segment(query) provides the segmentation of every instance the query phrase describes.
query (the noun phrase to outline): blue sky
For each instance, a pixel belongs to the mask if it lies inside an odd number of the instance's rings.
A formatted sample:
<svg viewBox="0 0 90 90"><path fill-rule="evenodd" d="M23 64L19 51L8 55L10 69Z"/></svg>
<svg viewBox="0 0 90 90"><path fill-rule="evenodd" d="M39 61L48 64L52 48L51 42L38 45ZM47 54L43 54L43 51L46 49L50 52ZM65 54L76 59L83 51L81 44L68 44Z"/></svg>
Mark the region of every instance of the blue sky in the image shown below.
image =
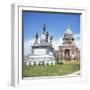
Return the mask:
<svg viewBox="0 0 90 90"><path fill-rule="evenodd" d="M31 45L33 45L35 39L35 35L37 31L40 35L43 29L43 24L46 24L47 26L47 31L49 32L50 36L53 35L54 37L52 44L55 50L58 50L58 46L62 45L62 42L64 41L62 41L64 33L66 30L68 25L70 25L73 33L75 34L75 41L74 41L76 45L76 46L80 48L80 15L78 14L74 14L58 13L48 13L42 12L44 13L37 12L33 12L25 11L24 13L23 11L24 29L24 54L25 56L30 54L31 52Z"/></svg>
<svg viewBox="0 0 90 90"><path fill-rule="evenodd" d="M74 14L58 13L50 13L42 12L44 13L38 12L32 12L27 11L23 12L24 28L24 41L26 41L30 39L35 37L36 32L40 33L42 32L43 24L46 24L47 25L47 29L50 35L52 35L57 38L61 36L63 36L64 33L67 28L67 25L70 25L73 33L75 34L79 34L80 32L80 15L78 14Z"/></svg>

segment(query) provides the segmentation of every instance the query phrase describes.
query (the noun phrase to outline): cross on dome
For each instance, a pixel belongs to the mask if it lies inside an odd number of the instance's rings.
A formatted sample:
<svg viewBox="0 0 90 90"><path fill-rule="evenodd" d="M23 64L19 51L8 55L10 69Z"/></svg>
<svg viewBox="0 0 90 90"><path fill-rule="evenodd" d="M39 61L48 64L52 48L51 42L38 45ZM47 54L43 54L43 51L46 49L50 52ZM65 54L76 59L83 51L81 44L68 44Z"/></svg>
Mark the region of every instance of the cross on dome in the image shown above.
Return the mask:
<svg viewBox="0 0 90 90"><path fill-rule="evenodd" d="M71 25L68 25L66 30L65 33L66 34L73 34L71 29L70 26Z"/></svg>

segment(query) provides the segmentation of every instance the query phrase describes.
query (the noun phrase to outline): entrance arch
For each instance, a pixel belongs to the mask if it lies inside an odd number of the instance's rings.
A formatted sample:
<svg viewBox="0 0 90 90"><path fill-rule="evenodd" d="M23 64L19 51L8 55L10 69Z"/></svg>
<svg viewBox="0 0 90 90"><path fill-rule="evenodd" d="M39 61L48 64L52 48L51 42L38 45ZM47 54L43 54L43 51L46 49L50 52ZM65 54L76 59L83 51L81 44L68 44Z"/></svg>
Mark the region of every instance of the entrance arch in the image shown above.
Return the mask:
<svg viewBox="0 0 90 90"><path fill-rule="evenodd" d="M65 58L65 60L70 60L70 50L68 49L66 49L64 54Z"/></svg>

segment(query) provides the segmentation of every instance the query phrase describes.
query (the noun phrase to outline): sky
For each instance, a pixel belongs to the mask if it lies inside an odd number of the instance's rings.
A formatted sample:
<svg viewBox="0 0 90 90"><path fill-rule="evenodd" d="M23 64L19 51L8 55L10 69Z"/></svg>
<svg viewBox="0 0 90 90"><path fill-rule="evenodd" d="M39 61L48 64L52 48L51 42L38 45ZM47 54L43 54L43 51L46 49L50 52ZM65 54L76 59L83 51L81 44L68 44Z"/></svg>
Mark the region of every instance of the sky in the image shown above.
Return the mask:
<svg viewBox="0 0 90 90"><path fill-rule="evenodd" d="M58 49L57 47L59 47L56 45L59 45L62 43L62 39L65 31L66 31L68 25L70 25L70 27L75 36L76 40L76 41L79 45L80 41L80 14L62 13L57 13L41 12L35 12L27 11L23 11L23 17L24 33L24 48L25 54L28 54L30 51L30 45L33 44L36 32L38 32L40 34L42 32L43 28L43 24L46 24L46 29L49 33L51 37L52 34L54 36L54 40L53 43L55 48ZM59 44L55 45L57 43Z"/></svg>

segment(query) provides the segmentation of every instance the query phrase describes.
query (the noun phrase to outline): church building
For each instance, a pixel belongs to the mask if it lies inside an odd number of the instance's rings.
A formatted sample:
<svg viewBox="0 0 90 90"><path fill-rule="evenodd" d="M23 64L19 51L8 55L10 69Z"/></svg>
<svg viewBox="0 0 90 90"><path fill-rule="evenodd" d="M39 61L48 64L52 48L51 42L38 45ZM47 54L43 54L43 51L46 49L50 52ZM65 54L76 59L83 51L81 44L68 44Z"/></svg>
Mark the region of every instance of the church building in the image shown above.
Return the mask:
<svg viewBox="0 0 90 90"><path fill-rule="evenodd" d="M62 60L65 61L70 61L75 60L79 61L80 59L80 52L79 48L75 45L74 40L75 40L74 35L70 27L71 26L68 26L64 34L63 41L62 45L58 46L58 50L56 51L53 46L52 44L53 36L50 36L49 38L49 34L46 28L46 24L44 24L43 27L42 31L39 37L38 32L37 32L35 36L35 40L32 46L30 46L31 48L31 52L32 52L30 56L26 59L24 61L25 64L30 65L28 64L33 65L37 65L41 64L48 65L55 65L57 61L57 60L62 61Z"/></svg>
<svg viewBox="0 0 90 90"><path fill-rule="evenodd" d="M78 60L79 62L80 58L80 52L79 48L75 45L74 41L75 39L73 35L74 35L69 25L67 28L67 29L64 34L63 41L62 45L59 46L58 54L59 58L58 56L59 60L66 60L64 61L69 60Z"/></svg>
<svg viewBox="0 0 90 90"><path fill-rule="evenodd" d="M42 33L40 35L40 42L39 39L38 31L35 36L35 40L32 46L30 46L32 50L32 52L28 59L27 58L24 62L26 63L24 64L30 65L28 64L33 65L39 65L40 64L49 65L53 64L51 65L55 65L55 61L56 63L55 58L53 54L53 51L54 49L52 45L53 36L50 36L50 38L49 38L49 34L47 30L46 29L46 24L44 24L43 27Z"/></svg>

